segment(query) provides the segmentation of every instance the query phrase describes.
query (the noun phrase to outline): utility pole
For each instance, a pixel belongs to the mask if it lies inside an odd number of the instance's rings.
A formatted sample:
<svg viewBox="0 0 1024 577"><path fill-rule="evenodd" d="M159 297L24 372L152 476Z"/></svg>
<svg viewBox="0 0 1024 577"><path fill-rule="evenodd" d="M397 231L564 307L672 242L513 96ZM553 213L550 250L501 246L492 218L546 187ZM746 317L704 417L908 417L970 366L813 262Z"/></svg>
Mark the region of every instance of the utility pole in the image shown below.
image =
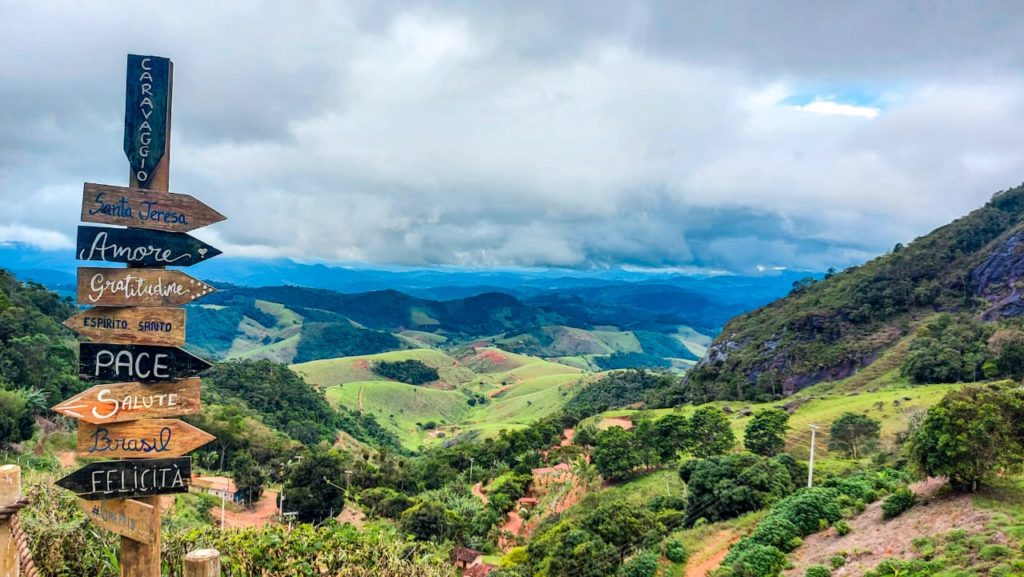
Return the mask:
<svg viewBox="0 0 1024 577"><path fill-rule="evenodd" d="M814 425L810 425L811 432L810 455L809 462L808 483L807 485L810 489L813 485L814 458L816 439L816 433L818 426Z"/></svg>
<svg viewBox="0 0 1024 577"><path fill-rule="evenodd" d="M469 481L471 485L473 482L473 469L474 459L475 458L471 457L469 459L471 464L470 468L469 477Z"/></svg>

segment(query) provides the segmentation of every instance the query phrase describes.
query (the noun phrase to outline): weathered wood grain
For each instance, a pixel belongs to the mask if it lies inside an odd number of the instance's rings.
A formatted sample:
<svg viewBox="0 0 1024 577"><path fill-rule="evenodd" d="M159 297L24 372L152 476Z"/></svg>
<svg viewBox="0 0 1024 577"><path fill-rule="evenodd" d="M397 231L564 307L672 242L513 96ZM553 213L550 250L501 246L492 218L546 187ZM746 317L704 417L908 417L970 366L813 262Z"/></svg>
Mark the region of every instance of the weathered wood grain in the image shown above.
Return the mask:
<svg viewBox="0 0 1024 577"><path fill-rule="evenodd" d="M215 437L183 421L176 419L145 419L135 421L97 425L85 422L78 422L78 434L77 453L83 457L98 458L141 458L181 456L212 441Z"/></svg>
<svg viewBox="0 0 1024 577"><path fill-rule="evenodd" d="M187 492L191 479L191 458L187 457L154 459L93 462L55 482L57 485L76 493L81 498L92 501L119 498L134 498Z"/></svg>
<svg viewBox="0 0 1024 577"><path fill-rule="evenodd" d="M88 222L178 232L186 232L225 220L223 215L190 195L91 183L84 183L81 221Z"/></svg>
<svg viewBox="0 0 1024 577"><path fill-rule="evenodd" d="M132 168L132 173L140 188L155 188L153 176L156 168L165 155L170 135L170 124L172 92L172 67L169 59L160 57L129 54L127 60L124 136L124 151Z"/></svg>
<svg viewBox="0 0 1024 577"><path fill-rule="evenodd" d="M129 264L139 267L191 266L220 255L221 251L185 233L135 228L122 228L87 226L78 226L76 259Z"/></svg>
<svg viewBox="0 0 1024 577"><path fill-rule="evenodd" d="M182 379L194 376L213 365L180 348L170 347L92 343L79 343L79 373L81 378L115 381L130 381L153 382Z"/></svg>
<svg viewBox="0 0 1024 577"><path fill-rule="evenodd" d="M7 577L18 577L20 573L20 566L16 540L14 536L10 519L0 521L0 576ZM2 465L0 469L0 505L6 506L21 498L21 469L16 465Z"/></svg>
<svg viewBox="0 0 1024 577"><path fill-rule="evenodd" d="M201 384L199 377L194 377L175 382L167 382L148 385L133 382L97 385L53 407L54 411L88 423L97 424L114 423L141 419L180 416L199 413L201 408L200 392Z"/></svg>
<svg viewBox="0 0 1024 577"><path fill-rule="evenodd" d="M182 272L174 270L146 269L124 269L81 267L78 270L77 295L79 304L98 306L147 306L158 307L183 305L214 292L214 288Z"/></svg>
<svg viewBox="0 0 1024 577"><path fill-rule="evenodd" d="M154 542L159 531L160 525L159 508L135 499L113 499L90 501L79 498L78 503L81 509L85 511L90 520L98 526L102 528L141 543L150 544Z"/></svg>
<svg viewBox="0 0 1024 577"><path fill-rule="evenodd" d="M184 345L186 337L185 320L185 310L181 308L153 307L97 307L82 312L64 321L64 325L94 342L118 344L159 345L176 347Z"/></svg>

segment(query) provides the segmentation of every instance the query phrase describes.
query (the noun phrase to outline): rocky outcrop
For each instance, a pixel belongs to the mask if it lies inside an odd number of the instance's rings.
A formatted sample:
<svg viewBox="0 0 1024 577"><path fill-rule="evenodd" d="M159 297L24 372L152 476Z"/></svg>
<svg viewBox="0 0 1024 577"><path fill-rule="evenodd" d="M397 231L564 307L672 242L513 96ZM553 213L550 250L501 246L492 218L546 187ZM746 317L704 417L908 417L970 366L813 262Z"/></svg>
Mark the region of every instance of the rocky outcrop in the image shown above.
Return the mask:
<svg viewBox="0 0 1024 577"><path fill-rule="evenodd" d="M992 306L981 315L987 320L1019 316L1024 314L1024 263L1024 229L1010 236L984 259L970 274L970 287L974 295L988 301Z"/></svg>

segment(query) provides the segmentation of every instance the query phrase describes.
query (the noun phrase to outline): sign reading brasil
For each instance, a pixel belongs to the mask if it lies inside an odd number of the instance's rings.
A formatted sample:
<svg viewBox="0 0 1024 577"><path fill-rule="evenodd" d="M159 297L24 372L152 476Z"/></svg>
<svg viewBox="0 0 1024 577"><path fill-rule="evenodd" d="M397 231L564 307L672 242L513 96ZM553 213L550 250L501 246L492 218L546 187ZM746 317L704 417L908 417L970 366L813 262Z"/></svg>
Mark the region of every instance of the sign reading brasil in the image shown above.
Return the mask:
<svg viewBox="0 0 1024 577"><path fill-rule="evenodd" d="M171 88L169 59L152 56L128 55L127 62L124 149L139 187L145 189L150 188L152 174L165 152L165 147Z"/></svg>

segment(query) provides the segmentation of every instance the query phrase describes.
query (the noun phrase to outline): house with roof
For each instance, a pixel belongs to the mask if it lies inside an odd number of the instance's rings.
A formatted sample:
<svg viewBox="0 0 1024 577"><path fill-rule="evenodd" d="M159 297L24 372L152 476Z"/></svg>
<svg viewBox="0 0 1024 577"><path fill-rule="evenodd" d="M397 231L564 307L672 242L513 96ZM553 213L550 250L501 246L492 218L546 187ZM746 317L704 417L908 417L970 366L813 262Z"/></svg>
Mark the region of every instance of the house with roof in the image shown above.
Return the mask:
<svg viewBox="0 0 1024 577"><path fill-rule="evenodd" d="M242 497L233 479L221 476L205 476L193 475L189 489L191 492L207 494L233 502L241 502Z"/></svg>

